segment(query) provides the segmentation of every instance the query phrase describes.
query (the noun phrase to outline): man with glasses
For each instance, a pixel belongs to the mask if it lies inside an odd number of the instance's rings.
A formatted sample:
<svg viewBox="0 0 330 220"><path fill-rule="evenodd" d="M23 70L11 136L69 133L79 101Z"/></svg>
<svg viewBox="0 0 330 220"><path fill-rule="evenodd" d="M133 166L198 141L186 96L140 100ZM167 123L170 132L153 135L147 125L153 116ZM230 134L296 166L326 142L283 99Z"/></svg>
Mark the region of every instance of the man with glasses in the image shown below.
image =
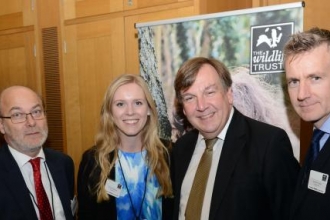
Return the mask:
<svg viewBox="0 0 330 220"><path fill-rule="evenodd" d="M51 220L73 219L71 206L74 206L74 165L72 159L68 156L62 153L43 147L48 135L48 129L47 120L42 100L34 91L26 87L20 86L13 86L4 89L0 95L0 131L3 135L5 143L0 149L0 219L4 220L17 219L31 220L40 219Z"/></svg>

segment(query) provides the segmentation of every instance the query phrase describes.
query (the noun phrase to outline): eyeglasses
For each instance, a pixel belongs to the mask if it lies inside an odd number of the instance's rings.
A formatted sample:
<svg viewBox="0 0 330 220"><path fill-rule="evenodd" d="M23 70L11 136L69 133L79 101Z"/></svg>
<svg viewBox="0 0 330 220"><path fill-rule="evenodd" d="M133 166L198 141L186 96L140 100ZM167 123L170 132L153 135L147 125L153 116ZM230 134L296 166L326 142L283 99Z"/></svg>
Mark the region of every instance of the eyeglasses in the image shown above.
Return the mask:
<svg viewBox="0 0 330 220"><path fill-rule="evenodd" d="M28 113L23 113L19 112L15 113L8 117L2 116L0 116L0 118L9 119L11 119L12 123L16 124L17 123L22 123L26 121L27 120L27 116L30 115L35 120L40 120L45 118L45 111L43 110L37 109L39 110L33 110L32 112Z"/></svg>

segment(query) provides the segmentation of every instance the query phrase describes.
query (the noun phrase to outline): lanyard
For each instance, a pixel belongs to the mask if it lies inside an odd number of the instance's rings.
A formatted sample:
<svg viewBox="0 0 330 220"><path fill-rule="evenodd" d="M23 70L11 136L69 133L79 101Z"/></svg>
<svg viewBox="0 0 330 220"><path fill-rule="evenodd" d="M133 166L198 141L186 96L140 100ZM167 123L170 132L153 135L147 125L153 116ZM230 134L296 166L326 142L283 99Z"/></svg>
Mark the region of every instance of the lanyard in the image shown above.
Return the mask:
<svg viewBox="0 0 330 220"><path fill-rule="evenodd" d="M126 179L124 173L121 163L119 154L118 157L118 159L122 175L124 180L125 186L127 190L129 197L132 208L133 213L135 217L135 219L140 219L141 214L143 205L143 203L145 199L147 184L147 178L149 170L149 167L147 167L147 171L145 175L144 182L144 189L143 198L142 198L139 212L137 213L132 200L131 194L128 187Z"/></svg>

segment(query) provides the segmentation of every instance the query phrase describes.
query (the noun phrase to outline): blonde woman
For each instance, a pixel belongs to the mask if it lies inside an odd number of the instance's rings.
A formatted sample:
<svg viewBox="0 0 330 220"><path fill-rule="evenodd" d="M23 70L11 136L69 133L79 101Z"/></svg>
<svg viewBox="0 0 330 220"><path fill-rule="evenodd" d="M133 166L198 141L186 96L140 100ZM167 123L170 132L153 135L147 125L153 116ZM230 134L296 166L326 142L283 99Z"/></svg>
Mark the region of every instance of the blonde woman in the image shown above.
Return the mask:
<svg viewBox="0 0 330 220"><path fill-rule="evenodd" d="M171 217L171 208L169 200L164 199L172 195L172 189L168 164L169 158L168 150L158 136L158 119L155 104L144 80L138 75L124 74L113 81L106 91L101 111L100 124L95 146L85 152L81 161L78 174L78 198L79 206L78 215L79 219L123 219L127 220L134 219L167 219Z"/></svg>

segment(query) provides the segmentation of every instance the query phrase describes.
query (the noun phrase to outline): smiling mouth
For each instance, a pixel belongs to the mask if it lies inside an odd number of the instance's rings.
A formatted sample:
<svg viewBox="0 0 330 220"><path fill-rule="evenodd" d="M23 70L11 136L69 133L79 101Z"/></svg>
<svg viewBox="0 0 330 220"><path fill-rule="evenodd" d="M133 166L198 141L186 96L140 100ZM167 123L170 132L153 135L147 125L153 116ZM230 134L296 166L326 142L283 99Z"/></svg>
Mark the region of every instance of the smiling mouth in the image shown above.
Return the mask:
<svg viewBox="0 0 330 220"><path fill-rule="evenodd" d="M138 119L132 119L130 120L125 120L123 121L127 124L136 124L138 121Z"/></svg>
<svg viewBox="0 0 330 220"><path fill-rule="evenodd" d="M316 104L300 104L299 107L302 108L309 108L314 106Z"/></svg>
<svg viewBox="0 0 330 220"><path fill-rule="evenodd" d="M208 113L210 114L200 116L200 120L201 118L202 120L211 118L214 114L215 113Z"/></svg>

